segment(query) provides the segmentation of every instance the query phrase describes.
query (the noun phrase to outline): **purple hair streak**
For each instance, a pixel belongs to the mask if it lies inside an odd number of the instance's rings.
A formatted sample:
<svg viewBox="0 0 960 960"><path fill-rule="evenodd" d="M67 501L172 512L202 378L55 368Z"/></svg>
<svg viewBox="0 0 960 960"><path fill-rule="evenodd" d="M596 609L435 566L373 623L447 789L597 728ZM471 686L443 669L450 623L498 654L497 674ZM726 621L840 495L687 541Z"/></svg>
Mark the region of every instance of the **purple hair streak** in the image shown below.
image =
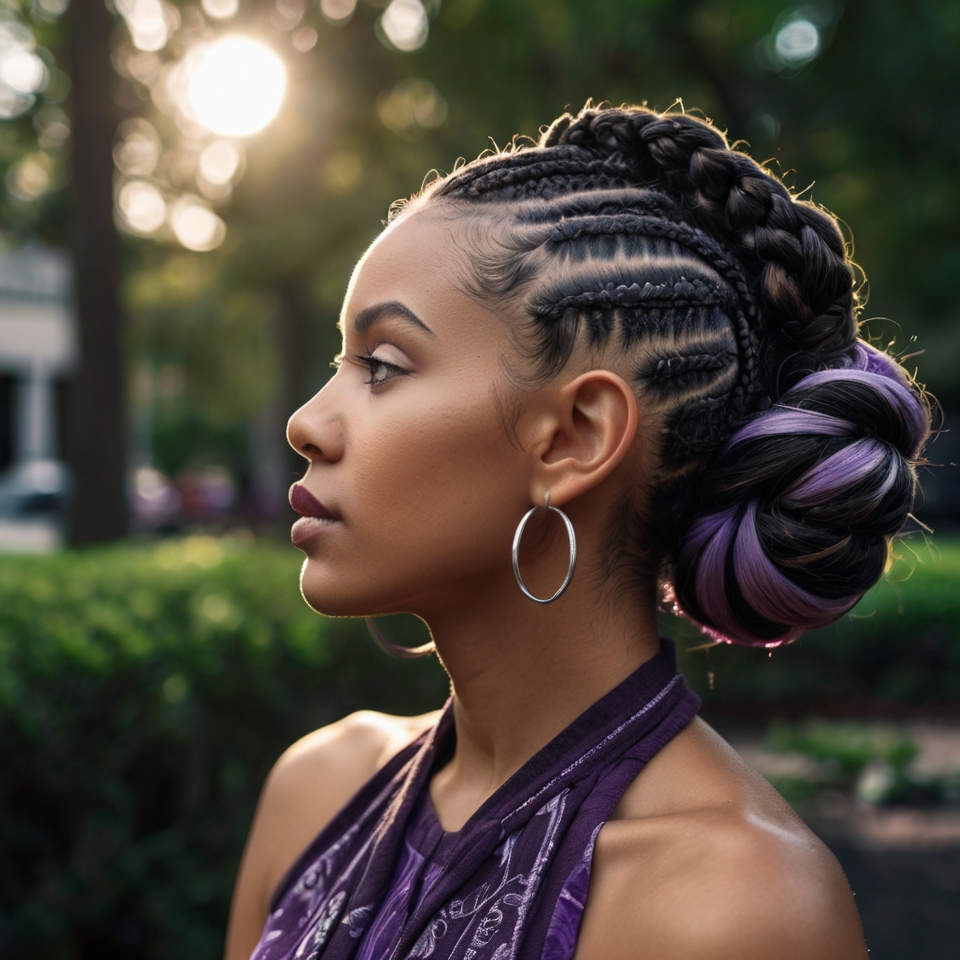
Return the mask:
<svg viewBox="0 0 960 960"><path fill-rule="evenodd" d="M681 547L681 559L689 559L697 564L696 591L698 600L707 618L720 634L720 639L727 640L732 639L727 635L736 635L740 628L726 598L724 578L715 574L724 569L728 552L737 528L739 508L734 507L696 520Z"/></svg>
<svg viewBox="0 0 960 960"><path fill-rule="evenodd" d="M863 340L858 340L856 346L856 354L852 364L854 368L875 374L894 380L908 387L909 383L902 368L892 357Z"/></svg>
<svg viewBox="0 0 960 960"><path fill-rule="evenodd" d="M858 429L852 422L823 413L795 408L785 404L778 404L775 408L748 423L732 436L724 449L725 453L742 443L764 437L780 436L788 434L810 434L831 437L855 437Z"/></svg>
<svg viewBox="0 0 960 960"><path fill-rule="evenodd" d="M896 361L861 341L844 365L805 375L771 407L742 426L727 442L703 479L698 502L723 507L693 519L677 551L675 590L678 608L704 624L704 632L727 642L774 647L794 640L805 629L827 626L849 611L882 573L890 537L898 533L911 508L915 489L914 460L928 435L929 417L921 396Z"/></svg>
<svg viewBox="0 0 960 960"><path fill-rule="evenodd" d="M794 639L805 629L823 626L831 623L850 610L860 600L860 594L839 600L829 600L815 596L799 587L777 570L762 548L757 532L757 504L753 500L748 505L738 531L734 547L733 562L738 585L744 598L753 609L771 622L797 626L782 639Z"/></svg>
<svg viewBox="0 0 960 960"><path fill-rule="evenodd" d="M927 411L912 388L899 380L895 380L883 374L854 369L823 370L809 375L784 395L783 400L814 387L825 385L836 385L844 383L857 383L871 388L879 395L877 400L887 403L898 426L906 429L907 447L901 451L910 458L917 455L928 435L929 429L929 420Z"/></svg>
<svg viewBox="0 0 960 960"><path fill-rule="evenodd" d="M866 481L885 461L890 460L886 476L877 489L877 497L883 496L891 487L897 476L896 463L891 461L889 447L876 440L864 438L853 442L817 465L805 474L786 491L780 502L787 509L801 509L827 503L855 484Z"/></svg>

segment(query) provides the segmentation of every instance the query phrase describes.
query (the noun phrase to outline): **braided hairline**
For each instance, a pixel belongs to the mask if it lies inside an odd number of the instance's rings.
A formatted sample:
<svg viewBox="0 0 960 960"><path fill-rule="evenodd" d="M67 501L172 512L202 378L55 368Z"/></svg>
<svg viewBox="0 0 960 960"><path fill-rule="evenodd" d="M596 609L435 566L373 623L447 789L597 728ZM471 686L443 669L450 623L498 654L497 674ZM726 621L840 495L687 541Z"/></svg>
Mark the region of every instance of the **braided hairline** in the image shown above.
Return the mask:
<svg viewBox="0 0 960 960"><path fill-rule="evenodd" d="M436 194L478 197L520 183L560 176L614 174L627 185L662 185L688 199L694 217L717 231L754 265L764 302L781 319L783 338L794 341L803 350L810 350L811 336L802 334L802 327L817 319L834 331L828 336L818 329L810 331L822 360L850 357L856 337L853 277L835 221L811 205L794 200L784 186L744 154L731 150L720 132L693 117L657 114L642 107L617 110L585 109L577 118L565 115L544 132L537 148L523 148L468 166L437 185ZM819 265L818 283L801 283L815 278L804 275L811 261ZM815 312L808 297L812 294L827 298L823 309ZM737 282L738 295L745 293Z"/></svg>
<svg viewBox="0 0 960 960"><path fill-rule="evenodd" d="M726 365L725 361L730 355L726 353L706 353L704 354L687 354L682 356L665 358L658 360L653 370L647 374L652 380L667 380L706 370L714 370L721 369Z"/></svg>
<svg viewBox="0 0 960 960"><path fill-rule="evenodd" d="M638 216L644 215L677 219L677 203L663 191L629 185L608 190L591 190L587 196L572 193L555 197L555 206L522 208L515 213L518 223L534 225L551 224L555 227L558 217L562 223L575 223L581 218L588 218L626 213ZM597 194L603 194L602 199L597 199Z"/></svg>
<svg viewBox="0 0 960 960"><path fill-rule="evenodd" d="M741 372L728 415L728 430L732 430L741 418L766 401L770 388L762 379L758 340L763 334L761 314L750 283L741 266L710 236L698 227L664 217L645 216L628 209L622 209L614 215L576 215L551 225L544 236L535 233L527 242L537 246L545 242L559 244L590 236L638 235L670 239L696 253L722 276L735 292L739 307L731 319L738 350ZM534 308L537 316L556 319L568 308L600 305L628 306L645 300L640 286L633 284L600 291L588 291ZM545 163L523 163L519 169L506 169L502 162L525 159L523 152L506 157L496 169L499 187L522 183L524 177L535 179L543 175ZM459 193L454 184L447 184L441 194L454 200ZM489 160L483 162L482 169L499 162ZM549 164L551 176L555 174L556 163ZM581 162L571 162L570 166L581 169ZM565 151L572 159L577 155ZM605 198L604 207L611 201Z"/></svg>
<svg viewBox="0 0 960 960"><path fill-rule="evenodd" d="M569 308L592 307L600 305L629 308L659 300L672 307L702 306L719 303L718 299L709 294L701 298L667 296L664 291L673 287L666 284L654 288L649 284L632 283L632 284L611 284L601 289L585 291L567 296L535 308L535 315L546 320L558 320Z"/></svg>
<svg viewBox="0 0 960 960"><path fill-rule="evenodd" d="M578 172L582 173L615 172L621 173L627 183L635 178L631 169L626 163L611 164L610 158L584 156L584 151L573 146L546 151L534 147L482 159L455 172L445 179L437 181L431 195L439 197L454 195L465 195L475 197L522 179L541 178L554 172L565 173Z"/></svg>
<svg viewBox="0 0 960 960"><path fill-rule="evenodd" d="M616 284L611 282L598 289L572 294L536 307L534 311L536 316L548 320L557 320L570 307L591 307L599 305L627 308L661 305L668 308L681 309L689 307L719 306L725 304L714 289L698 280L698 288L690 290L685 289L691 282L677 283L665 283L654 286L648 281L644 283Z"/></svg>
<svg viewBox="0 0 960 960"><path fill-rule="evenodd" d="M536 178L511 180L507 185L500 187L497 194L491 196L493 201L536 199L547 202L575 191L593 192L598 189L609 190L622 190L628 187L628 181L622 176L610 175L606 171L577 173L555 172ZM471 199L483 202L487 200L487 196L466 194Z"/></svg>
<svg viewBox="0 0 960 960"><path fill-rule="evenodd" d="M691 213L702 223L704 214L723 213L712 221L712 232L667 218L644 217L623 209L610 218L592 212L592 222L580 220L575 237L637 233L670 238L695 251L716 269L732 287L741 306L733 325L741 360L740 401L731 411L734 419L750 411L758 396L776 394L772 384L762 383L758 348L765 326L752 283L739 263L711 235L722 226L726 241L756 260L771 243L757 231L768 228L783 236L789 267L803 267L802 231L813 224L826 232L826 239L816 234L832 255L842 254L842 242L828 217L810 208L795 204L786 188L743 154L730 150L725 138L717 130L689 117L662 116L643 109L622 110L584 110L578 118L563 117L543 133L538 148L521 149L470 165L437 184L436 195L477 199L535 181L562 180L555 188L570 190L571 180L586 176L623 179L624 189L653 186L675 191L691 205ZM722 157L721 177L701 157L707 150L714 161ZM763 276L773 261L766 263L758 278L764 294L770 294ZM555 228L553 239L563 242L567 226ZM745 210L738 210L732 199L737 189ZM788 313L795 313L771 295L767 298ZM603 293L600 299L615 305L617 298ZM852 281L844 299L852 306ZM812 313L805 297L801 299L808 315ZM852 308L842 310L850 317L852 329ZM538 184L540 193L546 193L546 184ZM721 211L716 202L722 197L725 201Z"/></svg>
<svg viewBox="0 0 960 960"><path fill-rule="evenodd" d="M624 209L615 216L587 217L581 215L565 221L569 226L551 224L547 230L535 230L521 241L524 247L535 248L546 242L565 242L575 239L564 231L573 229L579 237L623 235L641 235L668 239L693 252L717 271L733 291L736 307L728 312L737 348L739 372L736 383L726 399L724 433L728 436L746 416L768 404L770 385L766 382L760 357L761 314L746 276L741 268L714 239L697 227L665 218L639 215ZM529 305L534 315L544 320L558 320L569 310L599 306L629 308L658 298L635 283L579 293L550 303ZM676 308L708 302L698 297L696 288L691 284L683 297L671 299L670 306ZM537 165L528 164L524 170L532 176L539 172ZM444 190L447 199L456 200L458 195Z"/></svg>
<svg viewBox="0 0 960 960"><path fill-rule="evenodd" d="M756 368L758 356L757 341L763 330L755 332L749 321L760 327L760 314L748 280L739 264L729 258L720 246L699 228L671 220L640 215L625 211L616 217L579 218L563 221L553 229L547 239L555 243L563 243L590 236L609 236L618 234L667 237L692 250L717 270L734 289L738 296L746 325L736 323L735 330L744 367L754 380L758 372Z"/></svg>
<svg viewBox="0 0 960 960"><path fill-rule="evenodd" d="M675 221L625 214L611 222L611 218L597 218L596 222L579 224L576 228L579 236L606 235L617 233L666 237L695 252L706 262L716 269L735 291L739 308L731 319L741 364L741 374L739 388L741 403L732 405L731 417L735 420L750 412L750 407L769 392L769 385L762 382L758 340L763 335L760 314L749 283L741 267L727 256L715 241L698 228ZM556 230L558 241L568 239L564 234L564 227Z"/></svg>
<svg viewBox="0 0 960 960"><path fill-rule="evenodd" d="M618 169L602 160L586 160L582 158L567 160L558 158L542 159L535 163L514 168L503 166L491 171L486 175L464 185L461 194L475 198L499 192L510 186L546 180L556 177L566 178L575 176L588 177L593 181L602 176L613 176L625 186L629 183L629 171L625 168Z"/></svg>
<svg viewBox="0 0 960 960"><path fill-rule="evenodd" d="M626 180L624 188L637 184L636 165L629 167L621 152L598 155L598 146L619 148L632 138L624 135L622 118L615 122L607 113L586 110L577 121L563 124L562 140L551 139L556 123L541 139L539 148L523 149L479 162L438 183L435 195L454 199L460 197L476 198L529 182L563 177L569 190L570 179L589 174L608 176L615 172ZM550 240L561 241L578 237L635 233L666 237L692 249L718 270L733 288L741 307L733 321L741 362L740 403L733 404L733 421L750 411L756 399L770 391L770 384L761 383L758 340L762 333L761 314L751 284L743 270L709 235L699 228L669 220L641 216L624 209L612 217L576 218L580 225L568 239L563 232L571 228L564 225L555 227ZM635 112L627 115L649 141L648 134L681 133L700 146L728 149L724 137L702 124L684 130L673 117L663 122L651 112ZM753 174L778 187L789 200L786 190L743 155L737 155L749 164ZM619 300L606 294L592 301L616 304ZM586 142L591 136L597 145L592 147ZM584 297L580 302L589 303L591 297ZM668 173L658 164L661 174Z"/></svg>

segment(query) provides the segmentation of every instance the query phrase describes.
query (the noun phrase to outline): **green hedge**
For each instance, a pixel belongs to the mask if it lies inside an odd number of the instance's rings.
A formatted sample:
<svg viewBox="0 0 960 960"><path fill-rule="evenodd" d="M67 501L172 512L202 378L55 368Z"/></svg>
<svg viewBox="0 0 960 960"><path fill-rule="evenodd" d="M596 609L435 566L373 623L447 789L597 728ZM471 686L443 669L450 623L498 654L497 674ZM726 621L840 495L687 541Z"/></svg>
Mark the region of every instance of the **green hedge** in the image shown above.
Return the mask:
<svg viewBox="0 0 960 960"><path fill-rule="evenodd" d="M122 958L188 960L219 957L230 891L244 836L265 774L282 749L303 734L364 704L417 713L444 702L446 681L437 664L395 662L373 646L361 621L322 620L304 605L297 588L298 554L290 548L195 538L146 549L121 548L48 558L6 558L0 561L0 956L15 958Z"/></svg>
<svg viewBox="0 0 960 960"><path fill-rule="evenodd" d="M148 546L127 546L51 558L0 558L0 956L14 959L135 958L139 960L214 960L220 951L229 895L244 836L264 775L283 748L304 733L361 706L414 713L440 705L446 694L446 679L435 662L395 662L376 649L359 621L320 619L304 606L297 589L298 553L266 542L193 538ZM960 568L960 546L950 545L938 561L924 560L904 583L879 587L858 607L858 616L767 658L766 652L723 648L682 654L682 662L711 709L747 708L767 713L814 702L857 703L871 696L927 704L960 704L960 602L954 588ZM409 644L421 640L414 626L391 623L392 635ZM667 623L666 630L681 634L681 649L697 641L689 630Z"/></svg>
<svg viewBox="0 0 960 960"><path fill-rule="evenodd" d="M793 644L771 652L725 646L700 649L704 641L687 622L664 617L663 631L679 639L681 667L704 700L706 712L790 715L813 712L856 715L882 713L893 716L911 707L957 712L960 702L960 542L946 539L934 545L896 544L894 562L886 577L848 615L829 628L808 632Z"/></svg>

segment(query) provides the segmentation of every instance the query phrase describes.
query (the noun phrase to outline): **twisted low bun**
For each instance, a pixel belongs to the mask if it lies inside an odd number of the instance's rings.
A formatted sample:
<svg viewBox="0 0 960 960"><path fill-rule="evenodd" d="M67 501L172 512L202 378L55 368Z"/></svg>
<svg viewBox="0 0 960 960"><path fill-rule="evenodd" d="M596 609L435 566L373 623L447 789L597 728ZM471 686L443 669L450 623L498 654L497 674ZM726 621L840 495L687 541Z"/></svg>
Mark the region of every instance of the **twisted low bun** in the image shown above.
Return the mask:
<svg viewBox="0 0 960 960"><path fill-rule="evenodd" d="M796 638L803 630L825 626L846 613L879 578L886 562L890 538L900 531L913 505L916 489L915 462L928 433L929 416L922 398L893 359L860 342L848 366L807 374L769 410L751 419L732 436L702 479L695 510L690 511L676 556L674 590L680 610L726 641L775 647Z"/></svg>

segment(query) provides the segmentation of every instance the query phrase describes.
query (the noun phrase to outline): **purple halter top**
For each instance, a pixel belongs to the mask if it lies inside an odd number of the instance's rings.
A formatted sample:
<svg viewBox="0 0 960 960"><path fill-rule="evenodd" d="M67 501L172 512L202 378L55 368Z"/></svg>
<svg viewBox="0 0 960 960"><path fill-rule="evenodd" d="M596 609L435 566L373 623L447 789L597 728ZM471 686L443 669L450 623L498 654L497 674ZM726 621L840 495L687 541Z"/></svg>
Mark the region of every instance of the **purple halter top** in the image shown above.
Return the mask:
<svg viewBox="0 0 960 960"><path fill-rule="evenodd" d="M276 891L264 932L250 960L515 960L570 960L574 952L585 900L595 839L625 791L646 763L692 720L701 703L677 671L672 644L665 640L660 652L580 716L502 785L457 833L446 833L435 816L427 787L432 773L452 752L455 734L449 701L436 726L401 751L370 779L300 856Z"/></svg>

